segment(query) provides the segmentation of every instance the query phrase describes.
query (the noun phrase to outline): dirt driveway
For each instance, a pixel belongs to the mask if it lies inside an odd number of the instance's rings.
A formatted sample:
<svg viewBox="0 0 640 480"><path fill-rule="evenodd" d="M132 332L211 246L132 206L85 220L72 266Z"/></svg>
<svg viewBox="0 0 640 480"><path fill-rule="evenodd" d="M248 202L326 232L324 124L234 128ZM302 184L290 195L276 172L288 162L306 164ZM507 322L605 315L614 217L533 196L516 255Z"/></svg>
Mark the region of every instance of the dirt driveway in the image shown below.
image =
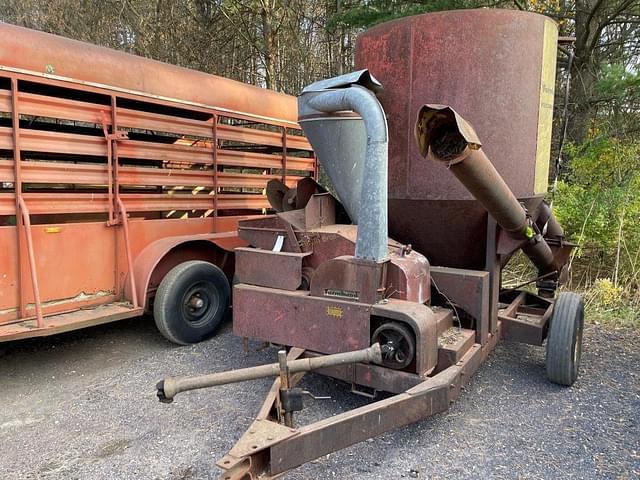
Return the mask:
<svg viewBox="0 0 640 480"><path fill-rule="evenodd" d="M270 383L261 381L184 394L169 406L156 402L153 384L164 375L226 370L274 361L274 349L244 355L240 340L232 335L228 323L214 339L192 347L176 347L164 341L149 319L132 320L49 338L0 345L0 476L4 479L193 479L218 478L214 464L249 425ZM505 344L499 346L448 412L323 458L288 474L287 479L504 478L640 478L640 333L591 326L587 328L581 378L570 390L547 383L544 377L544 349ZM317 402L303 413L306 421L340 412L368 402L349 393L346 385L311 375L304 387L318 395L331 395L331 400Z"/></svg>

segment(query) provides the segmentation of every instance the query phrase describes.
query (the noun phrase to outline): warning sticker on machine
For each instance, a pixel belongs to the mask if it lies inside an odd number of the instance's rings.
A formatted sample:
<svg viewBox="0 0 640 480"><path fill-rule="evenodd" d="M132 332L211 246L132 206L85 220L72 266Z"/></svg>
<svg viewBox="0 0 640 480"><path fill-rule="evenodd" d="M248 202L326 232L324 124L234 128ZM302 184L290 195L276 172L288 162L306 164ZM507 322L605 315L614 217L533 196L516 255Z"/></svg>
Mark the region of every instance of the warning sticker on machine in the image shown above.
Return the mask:
<svg viewBox="0 0 640 480"><path fill-rule="evenodd" d="M339 307L331 306L327 306L326 311L327 315L337 318L342 318L343 314L343 309Z"/></svg>

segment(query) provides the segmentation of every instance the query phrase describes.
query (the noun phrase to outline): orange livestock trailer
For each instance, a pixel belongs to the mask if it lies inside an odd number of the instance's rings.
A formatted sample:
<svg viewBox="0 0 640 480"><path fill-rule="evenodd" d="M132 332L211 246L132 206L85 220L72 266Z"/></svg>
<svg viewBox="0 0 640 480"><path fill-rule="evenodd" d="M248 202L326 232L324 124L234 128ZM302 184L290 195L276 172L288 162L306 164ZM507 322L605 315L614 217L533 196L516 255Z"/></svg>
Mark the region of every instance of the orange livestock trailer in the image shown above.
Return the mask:
<svg viewBox="0 0 640 480"><path fill-rule="evenodd" d="M233 248L244 245L235 232L238 220L268 213L265 184L274 177L291 186L304 176L316 176L316 163L311 148L298 126L296 98L242 83L15 26L0 24L0 341L47 335L153 312L158 327L167 338L178 343L194 343L211 334L221 320L230 301L230 284L234 269Z"/></svg>

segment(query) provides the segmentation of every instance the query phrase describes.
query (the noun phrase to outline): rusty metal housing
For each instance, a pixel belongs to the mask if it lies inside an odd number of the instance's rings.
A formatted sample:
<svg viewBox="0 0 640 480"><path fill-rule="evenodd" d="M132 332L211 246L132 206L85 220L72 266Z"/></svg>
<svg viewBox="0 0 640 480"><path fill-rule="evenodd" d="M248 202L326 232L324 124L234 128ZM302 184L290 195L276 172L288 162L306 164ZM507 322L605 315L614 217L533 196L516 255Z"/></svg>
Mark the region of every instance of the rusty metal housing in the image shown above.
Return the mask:
<svg viewBox="0 0 640 480"><path fill-rule="evenodd" d="M287 356L281 351L278 364L238 373L238 379L265 371L278 376L251 428L218 464L225 480L274 478L304 462L446 409L500 339L547 346L557 364L547 370L550 380L567 386L575 381L581 348L581 301L572 296L557 310L555 296L571 247L543 197L546 190L555 67L556 24L540 15L512 11L468 10L407 17L374 27L359 36L356 53L359 71L316 83L304 90L299 100L300 123L333 185L334 195L307 178L290 187L274 179L267 188L276 215L239 221L239 235L250 247L236 250L237 269L233 329L237 335L291 347ZM297 384L303 374L287 367L302 358L325 358L362 351L371 345L379 345L381 356L374 362L328 363L317 372L346 382L354 392L374 397L379 390L395 395L314 423L294 428L295 412L303 407ZM502 288L501 269L520 248L538 268L537 293ZM182 378L170 383L195 388L220 381L220 374L207 378ZM388 182L388 234L386 228L387 211L380 185ZM361 255L360 245L366 236L369 255Z"/></svg>

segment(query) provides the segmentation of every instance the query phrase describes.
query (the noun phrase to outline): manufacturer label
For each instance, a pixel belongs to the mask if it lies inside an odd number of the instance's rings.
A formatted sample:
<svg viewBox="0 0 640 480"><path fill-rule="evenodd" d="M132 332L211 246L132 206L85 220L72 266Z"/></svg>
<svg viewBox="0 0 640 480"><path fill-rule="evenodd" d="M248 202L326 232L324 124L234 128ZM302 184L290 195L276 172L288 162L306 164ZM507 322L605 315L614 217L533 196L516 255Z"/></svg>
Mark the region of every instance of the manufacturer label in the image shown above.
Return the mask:
<svg viewBox="0 0 640 480"><path fill-rule="evenodd" d="M328 297L332 297L343 298L351 300L359 300L359 292L339 289L325 289L324 295Z"/></svg>

